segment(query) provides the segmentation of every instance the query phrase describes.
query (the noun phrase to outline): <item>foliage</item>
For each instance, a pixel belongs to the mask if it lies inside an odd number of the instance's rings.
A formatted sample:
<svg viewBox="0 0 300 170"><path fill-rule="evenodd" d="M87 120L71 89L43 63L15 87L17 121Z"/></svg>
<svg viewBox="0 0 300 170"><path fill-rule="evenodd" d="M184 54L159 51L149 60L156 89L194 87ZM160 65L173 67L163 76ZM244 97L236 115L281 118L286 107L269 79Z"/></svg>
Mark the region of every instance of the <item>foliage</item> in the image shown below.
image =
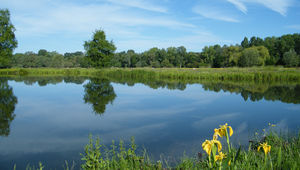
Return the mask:
<svg viewBox="0 0 300 170"><path fill-rule="evenodd" d="M293 67L298 66L299 62L300 62L300 58L299 57L295 51L296 50L291 49L290 51L284 53L283 58L283 63L284 63L286 67Z"/></svg>
<svg viewBox="0 0 300 170"><path fill-rule="evenodd" d="M15 54L12 61L12 66L15 67L27 68L46 67L67 68L80 67L87 68L92 66L95 67L116 67L129 68L142 67L165 68L175 67L180 68L184 67L187 68L212 67L220 68L229 67L234 67L238 66L243 67L261 66L272 65L281 65L291 67L286 64L295 63L295 57L287 57L283 59L285 53L294 50L299 57L300 51L300 34L289 34L278 37L267 37L264 39L258 37L244 38L240 45L225 45L221 46L219 45L205 46L202 50L202 52L188 52L184 46L163 48L161 49L155 47L140 53L137 53L133 50L123 51L115 53L114 52L116 48L113 43L106 40L105 33L101 30L95 32L92 40L85 42L86 54L79 52L60 54L56 52L49 52L44 49L39 50L37 54L33 52L27 52L23 54L19 53ZM292 64L293 68L298 65Z"/></svg>
<svg viewBox="0 0 300 170"><path fill-rule="evenodd" d="M11 60L13 51L17 46L17 41L14 33L15 31L15 29L13 25L10 20L10 12L6 9L0 9L0 68L6 68L11 66Z"/></svg>
<svg viewBox="0 0 300 170"><path fill-rule="evenodd" d="M248 48L244 49L241 56L239 60L239 66L244 67L259 66L263 66L268 59L269 61L270 56L268 51L265 47L261 46L256 46Z"/></svg>
<svg viewBox="0 0 300 170"><path fill-rule="evenodd" d="M111 59L113 55L116 48L112 41L110 41L110 42L106 40L106 36L103 30L96 30L91 41L85 41L84 46L84 47L86 51L86 56L89 60L91 63L93 67L101 68L102 67L107 67L111 65Z"/></svg>
<svg viewBox="0 0 300 170"><path fill-rule="evenodd" d="M131 138L131 144L130 148L126 150L124 146L124 142L120 140L119 147L118 151L113 140L110 150L107 150L106 147L100 144L100 140L101 139L97 138L95 144L91 136L90 137L89 143L85 147L85 152L81 155L84 162L81 166L82 169L94 170L101 169L105 170L116 169L154 169L152 168L158 169L162 169L162 165L160 163L152 164L149 159L145 156L138 156L136 153L136 147L135 143L134 138Z"/></svg>
<svg viewBox="0 0 300 170"><path fill-rule="evenodd" d="M167 163L163 165L160 161L153 163L151 162L146 154L140 155L136 154L136 146L134 142L134 138L132 138L131 147L127 151L124 147L123 141L120 142L119 151L114 144L114 140L110 150L103 150L103 148L108 148L100 144L99 139L94 143L92 138L90 138L90 142L85 148L85 153L81 155L84 162L81 166L84 169L213 169L291 169L297 169L300 165L300 157L299 153L300 141L300 135L293 137L287 139L275 133L275 132L271 129L277 125L269 124L270 132L263 131L262 134L266 137L259 137L259 133L256 133L255 139L251 140L249 146L248 150L245 150L240 147L237 149L231 144L229 139L233 132L232 128L226 124L215 130L214 139L212 140L206 140L202 145L204 150L207 154L207 157L199 157L198 159L191 157L183 157L181 161L177 163L174 167L170 167ZM226 137L226 142L228 145L227 149L221 146L222 140L218 140L218 137Z"/></svg>

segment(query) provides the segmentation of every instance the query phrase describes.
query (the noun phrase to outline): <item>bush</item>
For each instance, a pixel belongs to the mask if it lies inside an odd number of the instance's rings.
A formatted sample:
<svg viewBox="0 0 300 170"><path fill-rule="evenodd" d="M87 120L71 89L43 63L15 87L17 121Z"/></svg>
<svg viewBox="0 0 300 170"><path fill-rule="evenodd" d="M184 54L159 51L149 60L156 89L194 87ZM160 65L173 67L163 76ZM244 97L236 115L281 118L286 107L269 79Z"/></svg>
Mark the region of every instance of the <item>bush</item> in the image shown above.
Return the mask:
<svg viewBox="0 0 300 170"><path fill-rule="evenodd" d="M283 57L283 61L286 67L294 67L298 66L299 62L299 58L297 54L294 49L292 49L289 51L284 53Z"/></svg>

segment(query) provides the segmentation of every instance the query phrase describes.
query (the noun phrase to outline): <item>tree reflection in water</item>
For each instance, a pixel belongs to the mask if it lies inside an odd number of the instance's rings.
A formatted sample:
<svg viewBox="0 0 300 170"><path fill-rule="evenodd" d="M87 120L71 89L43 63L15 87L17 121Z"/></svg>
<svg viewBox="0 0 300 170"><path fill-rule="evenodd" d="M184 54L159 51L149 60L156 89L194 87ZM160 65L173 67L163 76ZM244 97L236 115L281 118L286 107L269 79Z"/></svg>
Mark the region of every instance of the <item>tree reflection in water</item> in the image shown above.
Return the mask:
<svg viewBox="0 0 300 170"><path fill-rule="evenodd" d="M91 79L89 83L85 85L84 84L85 92L84 99L85 103L88 103L92 105L93 107L94 112L98 114L102 114L105 112L107 103L111 103L111 105L116 97L113 87L110 83L110 81L106 79L99 79L93 78L95 79Z"/></svg>
<svg viewBox="0 0 300 170"><path fill-rule="evenodd" d="M7 80L3 79L0 79L0 136L8 136L10 133L10 125L13 120L14 120L15 116L14 112L16 104L17 104L17 97L13 94L13 90L12 87L9 86Z"/></svg>

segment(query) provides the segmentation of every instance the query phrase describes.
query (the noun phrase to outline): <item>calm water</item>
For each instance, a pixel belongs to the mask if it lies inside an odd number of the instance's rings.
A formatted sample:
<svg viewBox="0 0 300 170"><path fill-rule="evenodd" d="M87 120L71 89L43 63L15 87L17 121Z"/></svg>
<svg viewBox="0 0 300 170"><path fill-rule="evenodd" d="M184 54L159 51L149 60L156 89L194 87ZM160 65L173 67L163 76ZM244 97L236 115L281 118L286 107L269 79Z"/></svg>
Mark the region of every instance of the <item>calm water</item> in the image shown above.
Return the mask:
<svg viewBox="0 0 300 170"><path fill-rule="evenodd" d="M235 144L246 145L253 132L268 128L268 122L277 124L276 129L282 131L298 129L300 124L300 85L271 85L265 84L251 85L211 83L194 84L151 82L145 84L132 82L123 84L102 79L68 78L56 77L58 78L0 78L0 169L11 169L15 163L18 169L22 169L28 164L37 164L40 160L49 168L61 169L65 160L74 160L78 165L83 148L88 141L89 134L100 137L103 143L110 145L112 140L122 140L129 141L131 136L134 136L139 147L146 149L154 159L159 159L161 154L167 159L171 160L183 155L184 152L193 156L198 152L202 152L201 144L204 140L212 137L213 129L227 122L234 128L233 140Z"/></svg>

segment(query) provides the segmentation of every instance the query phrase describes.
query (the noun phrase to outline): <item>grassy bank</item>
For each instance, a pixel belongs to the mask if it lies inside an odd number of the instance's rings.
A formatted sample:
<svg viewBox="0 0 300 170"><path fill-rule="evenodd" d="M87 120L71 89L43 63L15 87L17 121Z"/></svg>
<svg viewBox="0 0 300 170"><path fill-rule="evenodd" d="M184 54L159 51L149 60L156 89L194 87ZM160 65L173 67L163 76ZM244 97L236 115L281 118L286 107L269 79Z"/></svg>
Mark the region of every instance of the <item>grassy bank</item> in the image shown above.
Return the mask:
<svg viewBox="0 0 300 170"><path fill-rule="evenodd" d="M121 141L118 146L113 142L111 146L108 147L101 144L99 139L94 140L90 137L90 142L86 145L83 153L81 153L83 163L80 165L81 169L105 170L114 169L154 169L158 170L167 169L245 169L299 169L300 165L300 133L296 136L285 137L273 131L272 127L277 125L270 125L268 132L265 130L258 134L256 133L250 141L249 146L246 150L241 147L234 147L230 141L230 137L235 134L235 129L232 129L228 124L220 125L219 129L211 129L212 133L212 138L204 141L199 141L203 147L194 152L199 152L197 156L193 157L184 157L174 165L170 165L163 160L160 160L155 162L149 158L145 152L142 154L136 154L137 147L134 142L134 138L132 138L130 148L123 147L126 145ZM38 169L47 168L46 164L44 165L40 164ZM66 164L63 169L71 169L67 163Z"/></svg>
<svg viewBox="0 0 300 170"><path fill-rule="evenodd" d="M213 131L211 140L201 141L203 149L199 148L202 153L199 153L197 157L184 157L174 166L169 166L167 162L162 161L153 162L145 155L138 155L135 153L136 149L136 145L134 143L134 139L132 139L131 148L126 150L123 146L124 146L122 141L118 148L113 144L111 149L101 153L102 146L98 139L94 144L92 139L90 139L90 143L85 147L85 151L82 155L82 159L84 162L80 167L84 169L299 169L300 165L300 134L295 137L286 137L280 136L272 130L272 127L277 125L270 125L270 129L267 133L264 129L260 134L255 134L255 138L251 140L248 149L236 148L230 143L230 138L234 133L231 127L226 124L221 126Z"/></svg>
<svg viewBox="0 0 300 170"><path fill-rule="evenodd" d="M33 68L23 69L14 68L10 69L0 69L0 76L79 76L102 77L113 77L119 79L125 78L138 79L153 79L157 80L161 79L168 80L193 81L204 80L215 80L242 81L281 81L300 82L300 69L298 68L265 67L253 67L251 68L200 68L194 69L180 68L164 68L160 69L146 68L136 68L132 69L128 68L123 69L117 68L95 69L86 69L82 68L68 69L44 68L32 69Z"/></svg>

